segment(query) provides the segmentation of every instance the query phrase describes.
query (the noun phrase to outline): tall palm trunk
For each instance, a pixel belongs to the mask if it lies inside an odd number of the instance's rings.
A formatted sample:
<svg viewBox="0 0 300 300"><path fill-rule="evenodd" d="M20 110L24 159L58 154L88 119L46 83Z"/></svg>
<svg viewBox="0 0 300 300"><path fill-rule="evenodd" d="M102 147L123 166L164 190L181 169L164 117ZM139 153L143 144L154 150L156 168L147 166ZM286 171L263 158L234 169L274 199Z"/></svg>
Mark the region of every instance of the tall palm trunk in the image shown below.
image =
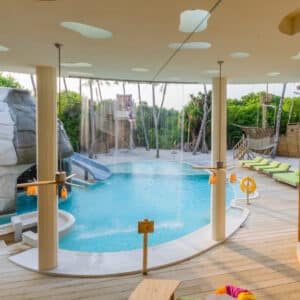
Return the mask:
<svg viewBox="0 0 300 300"><path fill-rule="evenodd" d="M208 99L208 95L207 91L206 84L204 84L204 96L203 117L201 123L200 129L197 137L195 146L193 151L193 155L195 155L197 153L201 140L203 137L203 132L205 132L206 122L207 124L208 112L208 107L207 103ZM203 147L203 144L202 145Z"/></svg>
<svg viewBox="0 0 300 300"><path fill-rule="evenodd" d="M35 96L36 98L37 94L36 86L33 74L30 74L31 81L33 90L34 98Z"/></svg>
<svg viewBox="0 0 300 300"><path fill-rule="evenodd" d="M149 148L149 143L147 131L145 124L144 111L142 102L141 98L141 94L140 85L139 83L137 84L138 88L138 92L139 102L141 114L141 119L142 127L144 135L146 146L146 151L149 151L150 147Z"/></svg>
<svg viewBox="0 0 300 300"><path fill-rule="evenodd" d="M98 91L99 97L100 102L104 101L103 100L101 88L101 84L100 84L99 80L95 81L97 82Z"/></svg>
<svg viewBox="0 0 300 300"><path fill-rule="evenodd" d="M95 136L95 120L94 105L93 92L93 88L92 84L93 84L92 80L89 80L90 94L90 103L89 107L90 121L90 130L89 149L89 158L94 158Z"/></svg>
<svg viewBox="0 0 300 300"><path fill-rule="evenodd" d="M278 145L279 141L280 127L282 111L283 103L285 95L286 89L287 84L285 83L284 82L283 87L282 94L280 100L279 106L277 114L276 127L274 143L274 147L272 153L272 158L276 157Z"/></svg>
<svg viewBox="0 0 300 300"><path fill-rule="evenodd" d="M163 92L161 104L157 112L156 113L155 89L154 82L152 85L152 95L153 111L153 115L155 130L155 134L156 152L156 158L159 158L159 131L158 127L159 125L160 115L165 99L166 92L167 88L167 83L165 83L163 90Z"/></svg>

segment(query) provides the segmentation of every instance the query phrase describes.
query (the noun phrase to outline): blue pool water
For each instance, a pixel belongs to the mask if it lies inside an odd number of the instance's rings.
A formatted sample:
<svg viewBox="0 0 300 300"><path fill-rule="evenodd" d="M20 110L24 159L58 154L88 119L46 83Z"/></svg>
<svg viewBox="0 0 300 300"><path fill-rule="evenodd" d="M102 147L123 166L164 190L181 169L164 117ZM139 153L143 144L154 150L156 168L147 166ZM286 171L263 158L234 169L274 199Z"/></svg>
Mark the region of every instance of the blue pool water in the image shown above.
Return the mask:
<svg viewBox="0 0 300 300"><path fill-rule="evenodd" d="M142 236L137 234L137 222L146 218L155 221L155 232L149 236L149 244L154 245L173 240L192 232L209 223L210 213L210 187L208 183L208 175L205 171L193 170L190 165L173 162L153 161L126 163L110 166L113 174L106 182L93 186L85 190L75 188L67 201L59 204L60 208L73 214L76 220L74 228L70 234L60 240L60 248L77 251L90 252L104 252L130 250L140 248L142 243ZM28 197L24 194L18 197L18 213L23 213L36 209L36 197ZM233 197L233 192L231 186L227 186L227 204Z"/></svg>

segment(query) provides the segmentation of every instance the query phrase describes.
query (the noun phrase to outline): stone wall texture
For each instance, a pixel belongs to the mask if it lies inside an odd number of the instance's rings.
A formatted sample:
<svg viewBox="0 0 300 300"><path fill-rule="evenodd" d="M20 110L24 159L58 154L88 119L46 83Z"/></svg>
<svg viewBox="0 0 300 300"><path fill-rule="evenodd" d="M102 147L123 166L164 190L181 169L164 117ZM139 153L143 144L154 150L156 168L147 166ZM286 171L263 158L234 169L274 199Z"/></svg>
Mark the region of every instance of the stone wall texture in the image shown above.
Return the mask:
<svg viewBox="0 0 300 300"><path fill-rule="evenodd" d="M28 91L18 89L0 88L0 215L3 214L13 213L15 211L16 195L16 184L18 176L24 172L28 168L36 163L36 105L35 100ZM61 146L62 158L67 158L73 155L73 150L67 135L62 124L58 119L58 134L60 129L62 133L57 135L62 137L59 146L59 150Z"/></svg>

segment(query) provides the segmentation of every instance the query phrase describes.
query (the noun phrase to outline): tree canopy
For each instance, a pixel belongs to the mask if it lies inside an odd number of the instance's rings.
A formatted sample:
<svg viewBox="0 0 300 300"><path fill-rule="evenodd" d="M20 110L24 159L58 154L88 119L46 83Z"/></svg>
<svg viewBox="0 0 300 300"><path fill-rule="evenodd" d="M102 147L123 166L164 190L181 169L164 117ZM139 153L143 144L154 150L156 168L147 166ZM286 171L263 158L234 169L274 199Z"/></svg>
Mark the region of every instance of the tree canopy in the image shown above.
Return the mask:
<svg viewBox="0 0 300 300"><path fill-rule="evenodd" d="M12 77L10 76L5 76L1 74L3 73L0 73L0 86L2 87L17 88L21 88L21 86L19 82Z"/></svg>

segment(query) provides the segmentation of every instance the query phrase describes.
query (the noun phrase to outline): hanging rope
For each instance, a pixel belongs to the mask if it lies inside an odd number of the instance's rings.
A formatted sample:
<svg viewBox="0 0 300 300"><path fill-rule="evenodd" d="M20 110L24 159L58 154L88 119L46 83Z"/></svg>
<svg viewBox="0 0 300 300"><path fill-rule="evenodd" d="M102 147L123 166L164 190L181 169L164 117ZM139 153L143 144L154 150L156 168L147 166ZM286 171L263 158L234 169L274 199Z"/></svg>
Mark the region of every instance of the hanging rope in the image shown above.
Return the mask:
<svg viewBox="0 0 300 300"><path fill-rule="evenodd" d="M183 47L191 38L194 34L194 33L198 31L198 30L207 20L211 14L215 11L217 7L221 4L222 0L218 0L212 7L209 11L209 12L200 22L194 29L182 42L179 47L175 49L175 50L169 57L162 65L158 70L153 77L151 81L154 82L161 73L170 63L177 54Z"/></svg>

